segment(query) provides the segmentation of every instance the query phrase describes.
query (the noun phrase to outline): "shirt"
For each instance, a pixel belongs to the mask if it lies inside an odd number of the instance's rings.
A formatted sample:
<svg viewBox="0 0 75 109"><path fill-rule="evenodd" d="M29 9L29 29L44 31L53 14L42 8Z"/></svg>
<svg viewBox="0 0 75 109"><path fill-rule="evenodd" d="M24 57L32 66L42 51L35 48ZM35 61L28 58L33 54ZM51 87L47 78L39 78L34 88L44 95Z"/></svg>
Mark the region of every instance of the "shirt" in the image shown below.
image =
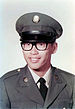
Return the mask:
<svg viewBox="0 0 75 109"><path fill-rule="evenodd" d="M44 78L46 82L45 84L47 87L48 89L49 85L50 78L51 72L51 67L50 67L42 78ZM33 73L33 70L29 67L28 67L30 71L35 82L36 84L37 82L40 78L34 71ZM40 83L37 84L38 88L40 88Z"/></svg>

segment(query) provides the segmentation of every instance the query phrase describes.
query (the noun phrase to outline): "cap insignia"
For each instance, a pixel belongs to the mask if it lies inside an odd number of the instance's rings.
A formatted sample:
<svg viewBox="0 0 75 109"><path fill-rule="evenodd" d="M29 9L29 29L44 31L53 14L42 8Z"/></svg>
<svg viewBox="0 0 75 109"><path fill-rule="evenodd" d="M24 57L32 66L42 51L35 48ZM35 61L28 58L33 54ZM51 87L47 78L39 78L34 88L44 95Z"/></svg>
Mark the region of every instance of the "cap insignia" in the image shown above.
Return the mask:
<svg viewBox="0 0 75 109"><path fill-rule="evenodd" d="M39 16L37 15L35 15L32 20L34 23L38 23L40 20Z"/></svg>

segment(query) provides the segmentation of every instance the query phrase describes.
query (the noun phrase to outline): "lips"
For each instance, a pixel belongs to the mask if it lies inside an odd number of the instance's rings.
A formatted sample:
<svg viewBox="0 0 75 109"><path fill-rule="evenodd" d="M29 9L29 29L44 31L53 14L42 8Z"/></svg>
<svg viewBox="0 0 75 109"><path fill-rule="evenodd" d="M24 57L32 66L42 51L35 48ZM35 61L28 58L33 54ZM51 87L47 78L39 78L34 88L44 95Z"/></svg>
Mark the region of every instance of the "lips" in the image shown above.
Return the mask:
<svg viewBox="0 0 75 109"><path fill-rule="evenodd" d="M34 63L38 63L40 59L41 58L36 58L30 57L29 60L30 58L30 62Z"/></svg>

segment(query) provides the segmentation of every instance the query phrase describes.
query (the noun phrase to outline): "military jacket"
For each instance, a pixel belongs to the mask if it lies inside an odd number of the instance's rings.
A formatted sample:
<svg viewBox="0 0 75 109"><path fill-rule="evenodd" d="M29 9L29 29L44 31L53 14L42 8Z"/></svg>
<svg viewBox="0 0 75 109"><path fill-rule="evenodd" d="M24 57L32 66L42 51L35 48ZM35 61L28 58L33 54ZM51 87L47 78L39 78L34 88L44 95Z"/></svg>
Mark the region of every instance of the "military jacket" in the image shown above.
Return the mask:
<svg viewBox="0 0 75 109"><path fill-rule="evenodd" d="M54 67L52 67L51 74L51 78L47 94L45 101L43 99L31 74L26 64L26 66L23 68L17 69L10 72L1 77L0 82L0 109L75 109L75 98L74 81L75 76L62 70L58 69Z"/></svg>

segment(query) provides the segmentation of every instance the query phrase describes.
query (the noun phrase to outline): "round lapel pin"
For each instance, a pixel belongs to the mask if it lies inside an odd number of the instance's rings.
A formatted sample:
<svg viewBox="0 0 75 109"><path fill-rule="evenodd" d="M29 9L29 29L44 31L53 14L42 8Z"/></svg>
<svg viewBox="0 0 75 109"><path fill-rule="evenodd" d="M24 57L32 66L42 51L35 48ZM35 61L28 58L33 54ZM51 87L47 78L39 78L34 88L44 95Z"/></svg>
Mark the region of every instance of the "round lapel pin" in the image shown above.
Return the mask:
<svg viewBox="0 0 75 109"><path fill-rule="evenodd" d="M58 80L59 79L58 75L55 75L55 79Z"/></svg>
<svg viewBox="0 0 75 109"><path fill-rule="evenodd" d="M28 82L28 78L27 77L23 77L25 78L23 79L25 83Z"/></svg>

